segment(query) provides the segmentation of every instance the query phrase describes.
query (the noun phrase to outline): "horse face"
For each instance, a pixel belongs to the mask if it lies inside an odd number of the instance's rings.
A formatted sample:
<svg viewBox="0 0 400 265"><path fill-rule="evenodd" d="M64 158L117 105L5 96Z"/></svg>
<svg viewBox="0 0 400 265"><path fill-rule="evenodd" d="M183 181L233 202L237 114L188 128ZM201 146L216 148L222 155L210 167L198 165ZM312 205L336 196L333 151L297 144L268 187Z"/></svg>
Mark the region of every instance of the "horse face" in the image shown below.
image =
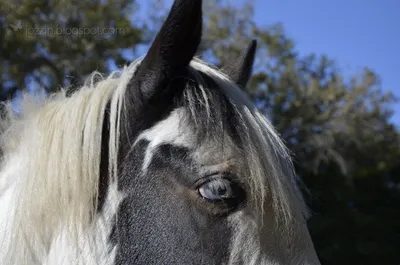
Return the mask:
<svg viewBox="0 0 400 265"><path fill-rule="evenodd" d="M115 264L286 264L294 258L291 249L303 251L301 260L305 263L317 264L304 222L300 217L295 230L301 230L305 240L296 239L290 242L280 238L285 228L279 228L278 216L272 213L277 209L290 212L289 208L279 197L291 200L279 180L271 181L271 189L277 188L276 193L266 194L264 176L269 174L278 179L291 169L282 144L267 122L256 117L248 100L239 87L245 86L251 74L256 45L253 41L242 55L223 70L225 74L193 59L201 39L202 17L201 0L176 0L164 24L150 48L148 54L144 57L127 87L121 121L118 184L121 196L114 230L111 236L112 241L117 247ZM257 155L263 152L262 148L268 148L270 156L264 166Z"/></svg>
<svg viewBox="0 0 400 265"><path fill-rule="evenodd" d="M191 72L189 64L195 54L201 38L201 1L176 1L166 21L146 56L140 64L126 92L126 97L131 98L132 105L128 104L122 120L121 156L122 158L120 175L118 181L123 198L120 204L113 241L118 245L117 264L222 264L228 262L233 229L228 218L229 214L241 207L246 201L245 185L239 181L241 160L230 136L222 134L213 141L209 140L209 135L201 137L191 114L185 98L185 91L195 94L200 92L198 84L187 81L196 78ZM252 64L254 49L244 54L250 58L248 64ZM135 142L131 147L123 148L125 142ZM220 100L224 97L220 94L215 96ZM242 80L248 78L242 74Z"/></svg>
<svg viewBox="0 0 400 265"><path fill-rule="evenodd" d="M246 193L244 185L240 181L238 167L240 159L228 139L221 139L227 146L207 141L197 142L190 124L185 124L186 114L184 108L172 110L169 116L140 134L134 146L126 157L120 179L120 186L125 197L121 202L116 227L120 231L115 239L119 242L117 264L225 264L228 260L234 231L229 219L230 214L244 206L246 201Z"/></svg>

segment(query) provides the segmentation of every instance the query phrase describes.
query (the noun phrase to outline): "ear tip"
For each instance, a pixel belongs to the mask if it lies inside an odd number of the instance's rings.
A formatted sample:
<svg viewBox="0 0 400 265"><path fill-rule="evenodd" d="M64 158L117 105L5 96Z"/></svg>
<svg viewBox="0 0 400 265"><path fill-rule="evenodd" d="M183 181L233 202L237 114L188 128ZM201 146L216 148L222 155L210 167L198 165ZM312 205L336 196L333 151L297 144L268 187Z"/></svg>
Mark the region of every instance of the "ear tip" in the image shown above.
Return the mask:
<svg viewBox="0 0 400 265"><path fill-rule="evenodd" d="M170 10L169 15L170 16L174 15L183 16L192 20L193 21L199 21L202 26L203 20L203 1L201 0L175 0Z"/></svg>
<svg viewBox="0 0 400 265"><path fill-rule="evenodd" d="M177 6L186 5L190 5L194 6L192 5L198 6L196 7L202 6L202 2L204 1L200 0L175 0L173 3L173 5Z"/></svg>
<svg viewBox="0 0 400 265"><path fill-rule="evenodd" d="M249 44L247 47L245 54L249 57L246 57L251 60L253 60L256 53L257 47L257 40L255 39L253 39Z"/></svg>
<svg viewBox="0 0 400 265"><path fill-rule="evenodd" d="M257 47L257 39L253 39L250 44L249 46L250 50L255 50Z"/></svg>

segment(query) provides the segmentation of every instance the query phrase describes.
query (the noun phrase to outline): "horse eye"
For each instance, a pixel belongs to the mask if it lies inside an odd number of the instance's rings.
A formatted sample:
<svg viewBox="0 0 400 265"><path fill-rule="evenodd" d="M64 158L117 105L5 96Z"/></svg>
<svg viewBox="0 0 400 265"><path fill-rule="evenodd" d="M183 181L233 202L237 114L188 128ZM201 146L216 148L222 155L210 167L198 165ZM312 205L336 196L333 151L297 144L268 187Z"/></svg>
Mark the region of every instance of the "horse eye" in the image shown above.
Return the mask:
<svg viewBox="0 0 400 265"><path fill-rule="evenodd" d="M199 188L199 194L204 198L211 201L216 201L227 200L231 199L236 198L235 189L234 184L230 181L226 179L221 178L219 179L215 179L207 182L201 186Z"/></svg>

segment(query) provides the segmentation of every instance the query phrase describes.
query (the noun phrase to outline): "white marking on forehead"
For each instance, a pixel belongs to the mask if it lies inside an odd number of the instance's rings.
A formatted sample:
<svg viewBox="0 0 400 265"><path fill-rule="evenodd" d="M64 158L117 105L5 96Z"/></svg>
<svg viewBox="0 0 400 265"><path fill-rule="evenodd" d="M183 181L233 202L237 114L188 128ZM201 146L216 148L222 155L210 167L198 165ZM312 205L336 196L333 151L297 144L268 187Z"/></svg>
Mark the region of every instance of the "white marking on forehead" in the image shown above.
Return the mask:
<svg viewBox="0 0 400 265"><path fill-rule="evenodd" d="M155 149L159 146L163 144L172 144L178 146L189 147L193 147L193 138L190 130L184 120L185 118L185 111L182 107L171 112L170 116L163 120L158 123L149 129L146 130L140 134L135 143L135 145L141 140L146 140L150 142L146 150L144 160L142 167L142 171L146 171L152 159Z"/></svg>

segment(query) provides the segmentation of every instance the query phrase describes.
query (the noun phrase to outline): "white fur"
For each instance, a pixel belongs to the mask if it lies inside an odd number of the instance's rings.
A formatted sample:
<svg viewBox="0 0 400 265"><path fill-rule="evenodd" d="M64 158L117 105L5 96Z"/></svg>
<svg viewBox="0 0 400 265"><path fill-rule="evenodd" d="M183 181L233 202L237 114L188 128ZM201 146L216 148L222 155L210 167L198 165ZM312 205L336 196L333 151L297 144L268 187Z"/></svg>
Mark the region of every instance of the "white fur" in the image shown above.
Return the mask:
<svg viewBox="0 0 400 265"><path fill-rule="evenodd" d="M155 148L162 144L168 143L182 146L187 147L191 147L190 131L187 130L185 124L181 122L185 116L183 109L175 109L168 118L160 122L151 128L141 133L137 139L136 143L141 140L145 140L150 141L146 151L142 168L145 172L151 161Z"/></svg>
<svg viewBox="0 0 400 265"><path fill-rule="evenodd" d="M80 265L109 265L114 264L114 262L116 251L116 246L109 246L109 235L110 235L113 223L113 219L116 215L117 211L117 207L123 197L118 192L115 184L108 189L108 196L101 214L95 216L94 220L89 227L84 231L80 231L77 244L70 240L70 235L67 235L68 231L63 229L54 239L48 254L43 262L43 265L69 265L73 264Z"/></svg>

